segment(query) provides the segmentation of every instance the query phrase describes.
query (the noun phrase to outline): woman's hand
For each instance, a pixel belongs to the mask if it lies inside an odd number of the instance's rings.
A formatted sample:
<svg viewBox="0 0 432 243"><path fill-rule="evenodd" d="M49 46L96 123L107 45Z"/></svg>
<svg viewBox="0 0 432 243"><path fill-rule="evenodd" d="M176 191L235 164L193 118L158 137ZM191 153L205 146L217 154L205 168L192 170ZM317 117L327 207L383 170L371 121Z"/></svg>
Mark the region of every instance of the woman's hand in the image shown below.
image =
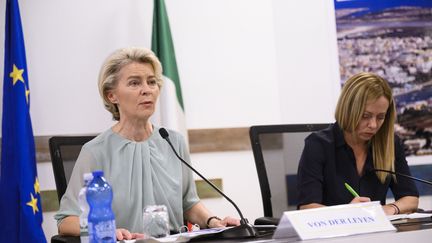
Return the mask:
<svg viewBox="0 0 432 243"><path fill-rule="evenodd" d="M229 216L227 218L226 216L223 220L213 219L209 222L209 228L217 228L231 226L236 226L240 225L240 220Z"/></svg>
<svg viewBox="0 0 432 243"><path fill-rule="evenodd" d="M369 202L371 201L369 197L356 197L349 203L356 203Z"/></svg>
<svg viewBox="0 0 432 243"><path fill-rule="evenodd" d="M397 214L397 212L395 208L395 207L388 205L383 205L382 207L386 215L393 215Z"/></svg>
<svg viewBox="0 0 432 243"><path fill-rule="evenodd" d="M144 234L138 233L130 233L128 230L121 228L117 229L116 230L116 236L117 240L127 240L138 239L142 239L144 238Z"/></svg>

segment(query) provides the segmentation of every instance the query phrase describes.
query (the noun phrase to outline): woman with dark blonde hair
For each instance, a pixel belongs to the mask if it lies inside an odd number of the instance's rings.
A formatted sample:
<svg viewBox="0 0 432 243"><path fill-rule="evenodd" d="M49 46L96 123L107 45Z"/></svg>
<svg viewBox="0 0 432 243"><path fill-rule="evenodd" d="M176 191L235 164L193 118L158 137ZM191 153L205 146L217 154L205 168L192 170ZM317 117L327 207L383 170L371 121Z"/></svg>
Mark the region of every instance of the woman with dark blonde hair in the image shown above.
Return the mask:
<svg viewBox="0 0 432 243"><path fill-rule="evenodd" d="M373 201L380 201L386 214L396 214L416 211L418 204L418 192L414 182L406 178L393 176L385 172L374 172L374 168L393 171L405 174L410 174L403 148L398 138L394 133L394 125L396 117L396 113L394 101L390 87L386 80L377 75L370 73L360 73L353 76L346 81L339 98L335 114L336 123L321 131L312 134L305 139L305 146L300 161L298 171L299 209L303 209L342 204ZM387 189L391 189L396 201L386 205ZM349 184L360 196L354 198L345 187L345 183Z"/></svg>

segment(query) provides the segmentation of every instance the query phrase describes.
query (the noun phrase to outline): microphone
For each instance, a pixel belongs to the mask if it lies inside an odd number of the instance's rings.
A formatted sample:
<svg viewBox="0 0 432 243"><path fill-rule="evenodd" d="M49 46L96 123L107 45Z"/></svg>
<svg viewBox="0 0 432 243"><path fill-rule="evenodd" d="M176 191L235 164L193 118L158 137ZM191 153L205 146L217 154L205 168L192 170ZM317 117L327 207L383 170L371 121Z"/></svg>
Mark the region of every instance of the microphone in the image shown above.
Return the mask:
<svg viewBox="0 0 432 243"><path fill-rule="evenodd" d="M432 185L432 182L425 180L421 179L408 175L397 172L392 171L388 170L380 169L371 169L368 171L375 172L384 172L397 175L402 177L417 181L430 185Z"/></svg>
<svg viewBox="0 0 432 243"><path fill-rule="evenodd" d="M204 180L208 184L227 200L234 206L238 213L240 217L240 225L226 230L220 233L223 238L231 239L240 238L246 238L255 237L259 236L257 231L254 226L249 223L247 219L243 217L243 215L237 205L217 187L211 182L202 175L188 163L180 157L170 141L168 131L164 128L159 128L159 132L162 138L167 141L175 155L180 161L194 172Z"/></svg>

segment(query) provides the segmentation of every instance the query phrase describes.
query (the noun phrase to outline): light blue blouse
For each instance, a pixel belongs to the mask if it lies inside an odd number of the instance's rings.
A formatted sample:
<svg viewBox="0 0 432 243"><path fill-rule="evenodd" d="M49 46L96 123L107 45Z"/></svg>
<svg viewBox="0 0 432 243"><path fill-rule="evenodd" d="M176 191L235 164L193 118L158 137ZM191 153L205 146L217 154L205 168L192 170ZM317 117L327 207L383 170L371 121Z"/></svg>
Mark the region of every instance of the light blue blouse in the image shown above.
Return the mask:
<svg viewBox="0 0 432 243"><path fill-rule="evenodd" d="M60 208L54 218L60 223L63 218L70 215L80 216L81 211L78 204L78 194L83 182L82 178L83 174L95 170L104 170L104 176L112 187L114 196L112 207L115 214L116 227L127 229L132 232L142 232L143 223L142 216L145 205L165 205L169 212L170 230L178 230L183 223L183 212L188 210L199 201L191 171L178 160L166 141L158 134L158 128L154 126L154 132L147 140L140 142L135 142L124 138L110 129L104 132L83 146L74 168L66 191L61 200ZM169 136L174 148L178 151L179 155L187 161L191 161L183 137L178 133L169 129Z"/></svg>

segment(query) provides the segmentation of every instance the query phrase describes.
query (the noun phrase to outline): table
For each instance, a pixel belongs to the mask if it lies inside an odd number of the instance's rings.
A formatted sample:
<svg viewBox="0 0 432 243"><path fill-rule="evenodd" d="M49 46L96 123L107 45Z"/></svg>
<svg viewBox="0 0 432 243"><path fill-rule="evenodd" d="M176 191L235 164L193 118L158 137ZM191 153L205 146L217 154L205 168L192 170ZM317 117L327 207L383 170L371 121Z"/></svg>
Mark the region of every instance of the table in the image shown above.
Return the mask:
<svg viewBox="0 0 432 243"><path fill-rule="evenodd" d="M320 242L337 243L343 243L347 242L352 243L361 243L384 242L398 243L415 242L415 243L432 242L432 219L431 221L419 223L411 222L405 224L395 225L397 228L397 232L388 232L368 234L364 234L344 237L340 237L324 239L301 241L298 239L285 239L273 240L271 234L263 237L250 239L198 239L192 240L189 242L204 243L210 243L247 242L264 243L271 242L275 243L290 242L299 242L316 243ZM79 237L53 237L51 242L56 243L60 242L75 243L80 243ZM140 243L144 241L138 241L135 243Z"/></svg>

